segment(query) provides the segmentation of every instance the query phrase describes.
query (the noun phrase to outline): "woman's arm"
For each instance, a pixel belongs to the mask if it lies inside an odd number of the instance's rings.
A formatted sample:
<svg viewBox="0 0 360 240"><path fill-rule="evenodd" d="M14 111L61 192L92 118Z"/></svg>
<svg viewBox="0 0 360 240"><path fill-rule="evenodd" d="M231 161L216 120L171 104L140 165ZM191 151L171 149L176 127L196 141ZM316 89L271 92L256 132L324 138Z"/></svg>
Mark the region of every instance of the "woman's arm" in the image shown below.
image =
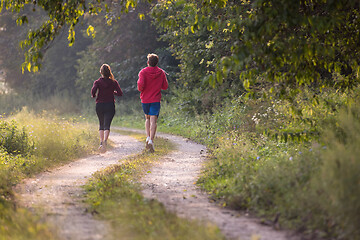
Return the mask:
<svg viewBox="0 0 360 240"><path fill-rule="evenodd" d="M97 81L94 81L93 88L92 86L91 93L91 94L94 99L96 96L96 94L98 87Z"/></svg>
<svg viewBox="0 0 360 240"><path fill-rule="evenodd" d="M114 95L121 96L123 95L123 93L118 82L116 80L115 82L115 88Z"/></svg>

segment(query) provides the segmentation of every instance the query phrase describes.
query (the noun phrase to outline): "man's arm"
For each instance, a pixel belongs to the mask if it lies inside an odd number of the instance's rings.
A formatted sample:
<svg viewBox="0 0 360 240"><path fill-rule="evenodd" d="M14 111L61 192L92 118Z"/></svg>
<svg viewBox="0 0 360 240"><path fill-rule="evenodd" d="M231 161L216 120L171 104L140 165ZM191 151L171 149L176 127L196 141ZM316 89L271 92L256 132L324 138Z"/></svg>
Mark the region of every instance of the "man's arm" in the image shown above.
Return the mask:
<svg viewBox="0 0 360 240"><path fill-rule="evenodd" d="M163 77L162 90L166 90L168 87L168 83L165 72L163 73Z"/></svg>
<svg viewBox="0 0 360 240"><path fill-rule="evenodd" d="M141 70L139 73L139 78L137 82L138 91L142 92L144 90L145 84L143 73Z"/></svg>

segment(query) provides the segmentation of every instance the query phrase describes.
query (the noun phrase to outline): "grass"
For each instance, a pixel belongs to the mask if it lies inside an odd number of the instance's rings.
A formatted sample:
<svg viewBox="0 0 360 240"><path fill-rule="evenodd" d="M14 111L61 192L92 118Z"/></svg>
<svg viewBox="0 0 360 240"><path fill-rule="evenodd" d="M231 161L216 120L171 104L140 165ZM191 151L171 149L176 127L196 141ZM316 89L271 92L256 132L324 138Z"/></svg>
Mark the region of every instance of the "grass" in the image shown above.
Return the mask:
<svg viewBox="0 0 360 240"><path fill-rule="evenodd" d="M23 110L5 119L1 119L0 126L1 137L0 140L0 239L58 239L40 219L26 210L16 206L12 188L15 185L22 179L29 177L46 169L51 168L70 161L79 157L93 152L97 146L97 132L89 125L78 125L76 120L66 120L45 112L41 114L36 114L23 109Z"/></svg>
<svg viewBox="0 0 360 240"><path fill-rule="evenodd" d="M279 100L269 101L235 98L225 102L218 108L214 108L212 113L192 114L182 111L176 101L169 104L163 101L158 126L159 131L181 135L206 145L211 153L210 160L197 184L226 206L237 209L245 209L265 219L276 220L280 227L294 229L304 233L314 239L318 237L359 240L359 204L360 200L359 185L359 158L358 158L360 111L358 94L360 89L355 89L352 94L333 92L324 90L321 94L317 93L317 102L308 101L314 93L305 91L293 104ZM125 116L118 119L120 124L135 127L134 122L142 122L138 114L134 116Z"/></svg>
<svg viewBox="0 0 360 240"><path fill-rule="evenodd" d="M157 145L156 152L153 154L144 151L127 159L118 165L110 167L103 171L95 174L86 188L88 202L91 206L92 212L97 213L99 218L111 221L114 239L118 239L120 235L123 239L154 239L158 240L187 239L224 239L217 227L198 222L177 217L176 214L168 212L161 203L155 200L149 200L143 197L141 193L141 187L139 183L139 179L150 167L154 163L171 151L174 147L172 143L167 140L160 138L156 139ZM144 141L146 139L141 135L135 134L134 136Z"/></svg>

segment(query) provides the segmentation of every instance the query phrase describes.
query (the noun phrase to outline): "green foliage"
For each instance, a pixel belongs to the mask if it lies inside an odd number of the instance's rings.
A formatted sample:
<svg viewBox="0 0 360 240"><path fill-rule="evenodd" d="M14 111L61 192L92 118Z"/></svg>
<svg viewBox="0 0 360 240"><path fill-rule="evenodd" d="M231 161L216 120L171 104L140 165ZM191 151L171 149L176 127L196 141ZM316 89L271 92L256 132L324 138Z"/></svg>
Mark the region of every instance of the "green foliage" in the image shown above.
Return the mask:
<svg viewBox="0 0 360 240"><path fill-rule="evenodd" d="M38 218L34 218L33 214L25 209L18 208L16 211L12 209L6 208L0 203L0 239L3 240L11 239L16 240L24 240L31 239L46 240L53 239L51 240L60 239Z"/></svg>
<svg viewBox="0 0 360 240"><path fill-rule="evenodd" d="M30 15L32 20L30 26L22 27L16 26L13 19L17 15L6 12L0 14L1 22L1 27L0 36L3 41L0 47L0 68L3 73L3 79L11 90L9 94L3 94L4 101L1 101L1 109L6 107L5 112L13 112L26 105L35 108L43 100L50 102L50 98L56 97L63 98L63 104L56 104L58 107L67 105L67 101L70 100L74 102L78 100L79 93L75 85L77 71L75 67L76 60L80 58L77 53L84 50L91 40L84 38L81 34L78 38L79 41L70 48L66 43L66 37L62 33L56 41L52 41L52 47L43 53L43 63L41 72L33 73L22 73L21 68L21 63L23 60L23 53L17 43L26 33L29 28L35 28L38 23L44 18L44 12L33 12L28 9L23 10ZM79 26L79 30L83 26ZM73 111L73 107L69 111Z"/></svg>
<svg viewBox="0 0 360 240"><path fill-rule="evenodd" d="M358 196L357 190L358 184L357 152L358 140L358 110L339 115L339 109L358 105L358 88L348 94L335 92L330 88L316 93L316 101L312 101L314 93L310 90L303 90L292 103L274 98L270 99L251 99L240 97L225 101L209 114L194 114L190 111L182 111L181 99L170 98L171 102L162 102L162 108L158 126L160 131L175 133L190 138L207 145L211 152L211 157L198 184L220 203L232 208L250 211L264 217L267 224L277 224L284 228L295 228L315 239L324 237L344 239L358 239ZM196 99L196 91L190 94ZM141 115L135 119L141 120ZM119 120L126 121L125 117ZM264 134L266 129L268 134Z"/></svg>
<svg viewBox="0 0 360 240"><path fill-rule="evenodd" d="M11 117L13 121L2 120L1 124L0 169L1 174L0 189L6 189L0 193L0 198L7 199L7 193L11 194L11 187L20 179L64 161L68 161L92 151L97 145L97 140L96 131L91 134L89 126L80 127L69 121L59 119L54 116L50 117L49 115L36 116L26 110L24 110Z"/></svg>
<svg viewBox="0 0 360 240"><path fill-rule="evenodd" d="M5 149L7 153L14 154L30 154L34 150L34 146L32 142L30 141L28 136L24 128L23 130L19 130L15 122L12 122L8 123L4 121L0 121L0 133L1 137L0 142L0 147Z"/></svg>
<svg viewBox="0 0 360 240"><path fill-rule="evenodd" d="M97 136L96 131L91 131L89 126L78 126L75 119L71 119L67 121L45 113L43 115L37 116L25 109L20 112L8 118L1 120L0 127L1 136L0 157L0 239L57 239L47 226L26 210L19 208L15 208L13 192L12 187L22 179L30 176L46 169L81 156L94 150L97 145Z"/></svg>
<svg viewBox="0 0 360 240"><path fill-rule="evenodd" d="M169 81L174 81L174 77L177 70L177 63L166 48L167 43L158 40L159 35L151 24L151 20L147 13L151 6L145 2L137 3L137 8L118 18L121 13L121 4L117 6L108 5L108 9L90 17L81 18L81 22L74 29L77 33L76 38L77 40L70 48L67 43L67 32L63 29L50 45L41 51L43 56L41 71L34 73L21 73L22 51L17 42L26 35L28 29L37 29L46 18L46 13L35 4L33 12L30 6L25 5L21 13L5 11L0 13L0 76L11 89L10 93L1 95L0 109L2 113L7 113L15 112L25 106L38 112L55 109L57 113L63 114L70 113L87 113L93 109L93 100L89 95L93 81L100 77L99 68L104 63L109 63L115 76L124 91L124 95L121 99L128 100L139 97L136 84L139 70L146 66L146 54L154 52L160 56L160 65L168 74ZM21 27L15 24L15 18L26 15L29 23ZM109 24L104 24L104 18L109 20ZM95 34L95 38L89 38L89 34ZM143 20L139 20L139 14L143 15ZM128 5L132 9L132 4Z"/></svg>
<svg viewBox="0 0 360 240"><path fill-rule="evenodd" d="M97 139L94 134L90 132L90 126L85 126L82 128L78 127L73 121L77 121L75 120L65 121L65 119L61 119L44 111L41 115L36 116L33 112L28 112L25 108L23 111L13 116L18 122L20 126L25 126L29 134L30 139L34 142L35 150L34 155L48 159L50 161L65 161L76 157L86 153L90 149L86 146L92 145L96 147Z"/></svg>
<svg viewBox="0 0 360 240"><path fill-rule="evenodd" d="M35 1L30 1L24 0L20 1L8 0L2 0L1 3L0 12L4 9L9 11L24 14L18 17L17 22L20 25L28 22L28 13L22 12L26 6L32 5L33 11L35 11L40 9L46 13L47 17L35 30L28 30L27 38L20 43L21 47L27 50L25 54L25 61L22 65L22 69L36 72L39 68L41 60L43 56L42 52L62 31L62 29L67 28L69 46L73 45L75 41L75 27L82 19L86 15L96 15L103 11L106 12L107 23L110 24L114 19L119 18L122 13L127 12L132 9L137 5L137 1L131 0L124 0L115 3L111 2L109 5L106 1L100 0L87 1L79 0L64 2L59 0Z"/></svg>
<svg viewBox="0 0 360 240"><path fill-rule="evenodd" d="M166 154L173 148L172 144L168 141L159 138L156 140L159 144L157 150L154 155L145 152L130 158L118 165L110 167L104 171L97 173L91 181L86 187L88 201L91 205L93 211L98 213L101 218L111 220L114 237L122 236L128 239L223 239L219 231L215 226L203 225L192 220L188 220L177 217L174 213L167 212L162 204L154 200L148 200L143 197L141 193L141 188L137 180L153 163ZM144 141L143 136L140 140Z"/></svg>
<svg viewBox="0 0 360 240"><path fill-rule="evenodd" d="M337 118L337 125L327 130L324 138L328 149L322 157L323 164L321 168L317 182L323 192L326 202L323 206L325 210L329 214L328 223L332 225L336 233L344 239L360 239L360 191L359 187L360 177L359 173L360 171L359 146L360 142L359 138L360 130L360 107L358 103L356 105L341 112Z"/></svg>
<svg viewBox="0 0 360 240"><path fill-rule="evenodd" d="M251 95L267 92L273 92L280 96L288 98L294 98L303 86L319 89L328 86L337 89L345 90L357 85L359 80L359 54L357 50L359 21L359 4L355 1L320 1L276 0L237 1L233 0L215 1L210 0L196 1L182 1L164 1L154 9L153 15L158 25L165 31L164 36L171 44L172 49L181 62L182 71L179 78L191 87L198 87L203 83L207 83L213 86L224 83L231 83L230 88L235 92L241 92L244 88Z"/></svg>
<svg viewBox="0 0 360 240"><path fill-rule="evenodd" d="M87 20L93 26L96 32L96 37L88 47L83 51L79 53L81 57L78 61L78 71L76 83L80 93L87 92L91 89L93 81L100 77L99 68L104 62L109 64L115 77L118 81L124 93L123 99L129 100L134 98L134 96L138 97L137 83L139 71L146 66L146 57L148 53L156 52L160 57L159 66L172 75L172 69L176 63L174 64L170 54L164 48L168 45L162 41L158 41L159 36L155 28L151 25L151 21L147 14L150 8L149 4L143 3L139 3L136 9L121 17L121 19L112 21L111 25L104 25L103 20L104 16L102 14ZM146 16L144 20L140 20L137 15L144 12ZM89 98L88 94L81 94L83 95L81 100L85 102Z"/></svg>
<svg viewBox="0 0 360 240"><path fill-rule="evenodd" d="M244 90L241 86L242 84L237 76L230 72L226 79L215 74L216 67L224 56L230 52L230 47L229 43L237 40L229 37L227 31L218 31L214 29L209 22L202 22L201 14L208 14L213 17L226 15L227 9L211 12L201 8L201 5L195 1L165 1L153 8L152 13L156 26L162 31L162 38L170 43L170 49L180 61L180 72L175 86L179 89L175 93L176 98L183 100L179 103L188 111L195 111L195 113L203 113L211 110L211 108L221 103L223 99L241 94ZM216 77L208 77L213 75L214 73Z"/></svg>

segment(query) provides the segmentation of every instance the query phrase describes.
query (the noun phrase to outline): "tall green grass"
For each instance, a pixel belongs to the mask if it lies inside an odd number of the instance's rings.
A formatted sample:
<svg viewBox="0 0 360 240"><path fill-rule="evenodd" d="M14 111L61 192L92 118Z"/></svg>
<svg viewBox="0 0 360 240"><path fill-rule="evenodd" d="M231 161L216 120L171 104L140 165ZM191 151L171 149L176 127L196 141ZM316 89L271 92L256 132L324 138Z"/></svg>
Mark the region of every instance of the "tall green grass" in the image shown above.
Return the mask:
<svg viewBox="0 0 360 240"><path fill-rule="evenodd" d="M71 119L66 120L46 112L39 115L24 109L14 115L0 120L0 203L0 239L56 239L51 230L47 229L45 224L24 209L16 207L12 190L12 187L22 179L30 176L44 170L74 159L83 155L88 154L95 150L97 141L97 132L92 126L83 124L76 124L77 120Z"/></svg>
<svg viewBox="0 0 360 240"><path fill-rule="evenodd" d="M318 203L328 215L326 222L340 238L347 239L360 239L360 147L360 105L358 104L353 107L341 111L337 118L336 125L332 130L328 129L324 136L324 142L326 142L327 149L322 156L322 163L319 176L318 174L314 180L315 184L322 195L323 202Z"/></svg>
<svg viewBox="0 0 360 240"><path fill-rule="evenodd" d="M359 88L352 93L337 93L325 90L321 93L305 91L292 103L281 100L246 99L239 97L224 102L210 113L204 114L188 114L182 110L180 105L173 99L171 103L163 102L158 125L159 131L174 133L191 138L208 146L211 152L211 158L198 183L204 190L211 194L225 205L237 209L245 209L265 218L268 223L298 230L315 238L325 237L330 238L358 240L360 225L358 204L360 200L358 172L359 160L357 151L359 144L359 110L358 96ZM347 109L352 103L353 109L343 112L339 109ZM130 120L132 125L134 121L144 121L137 117Z"/></svg>
<svg viewBox="0 0 360 240"><path fill-rule="evenodd" d="M94 213L97 213L99 217L110 221L112 225L112 233L113 239L152 239L156 240L187 239L224 239L219 231L215 226L202 224L192 220L188 220L177 217L175 213L171 213L166 210L163 205L155 200L149 200L144 198L141 193L141 187L138 181L140 176L156 161L174 148L171 142L160 138L155 141L158 143L155 154L144 152L129 158L124 162L118 165L110 167L104 171L95 174L94 177L86 187L88 200ZM141 136L141 140L146 140Z"/></svg>

